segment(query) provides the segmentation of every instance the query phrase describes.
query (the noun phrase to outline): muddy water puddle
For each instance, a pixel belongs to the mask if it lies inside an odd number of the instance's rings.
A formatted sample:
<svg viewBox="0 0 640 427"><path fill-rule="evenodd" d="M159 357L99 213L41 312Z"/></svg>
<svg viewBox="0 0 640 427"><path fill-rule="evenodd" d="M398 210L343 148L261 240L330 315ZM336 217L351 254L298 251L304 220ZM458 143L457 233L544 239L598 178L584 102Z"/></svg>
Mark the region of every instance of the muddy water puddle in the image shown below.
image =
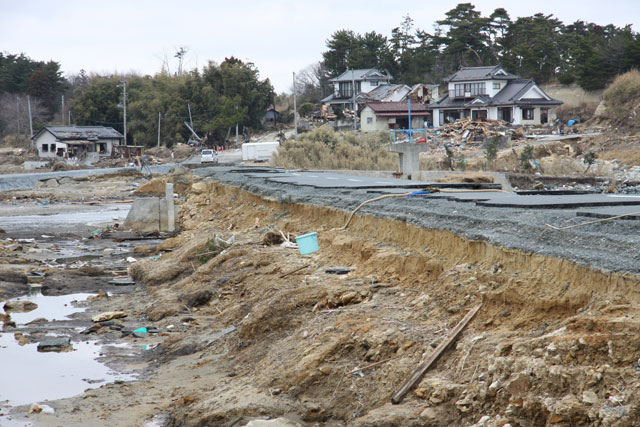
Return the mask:
<svg viewBox="0 0 640 427"><path fill-rule="evenodd" d="M10 232L18 231L23 232L48 231L63 228L78 226L94 227L100 224L113 221L124 221L128 213L130 206L129 204L120 204L116 206L84 207L78 207L78 211L60 213L55 211L55 207L52 206L50 213L35 215L30 214L29 209L25 209L23 214L10 216L2 216L2 226L5 231Z"/></svg>
<svg viewBox="0 0 640 427"><path fill-rule="evenodd" d="M73 350L64 352L38 352L38 343L28 343L21 345L12 331L0 333L0 405L5 407L29 404L73 396L81 393L88 388L95 388L107 382L118 380L134 380L134 376L130 374L122 374L113 371L97 359L112 347L119 347L118 351L127 351L127 345L103 345L93 341L71 342ZM16 324L17 330L28 336L30 329L29 323L36 319L44 318L51 322L56 321L70 321L69 316L85 310L73 302L82 301L92 294L77 294L58 296L46 296L36 292L31 295L12 299L11 302L29 301L39 305L35 310L23 313L10 312L11 318ZM40 336L37 341L41 341L68 336L62 328L46 332L46 337ZM74 332L78 332L83 328L77 328ZM0 426L4 422L0 417Z"/></svg>

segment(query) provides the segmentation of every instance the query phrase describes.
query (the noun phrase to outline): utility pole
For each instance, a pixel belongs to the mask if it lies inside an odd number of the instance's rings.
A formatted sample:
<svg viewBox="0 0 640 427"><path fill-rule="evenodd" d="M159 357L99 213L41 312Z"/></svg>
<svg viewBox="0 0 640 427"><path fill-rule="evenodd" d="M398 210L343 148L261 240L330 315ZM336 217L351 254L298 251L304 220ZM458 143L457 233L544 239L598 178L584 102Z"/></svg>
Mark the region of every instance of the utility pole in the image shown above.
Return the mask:
<svg viewBox="0 0 640 427"><path fill-rule="evenodd" d="M238 122L236 122L235 132L236 136L235 141L236 148L237 148L239 143L238 126ZM238 106L238 105L235 105L236 112L237 114Z"/></svg>
<svg viewBox="0 0 640 427"><path fill-rule="evenodd" d="M193 128L192 116L189 102L187 105L188 107L188 111L189 115L190 123L191 128Z"/></svg>
<svg viewBox="0 0 640 427"><path fill-rule="evenodd" d="M127 143L127 137L126 116L126 80L122 80L121 82L122 84L117 87L122 86L123 88L123 119L124 139L124 144L126 147Z"/></svg>
<svg viewBox="0 0 640 427"><path fill-rule="evenodd" d="M28 106L29 121L30 131L30 137L33 138L33 134L32 117L31 106L30 102L30 98L31 97L27 96Z"/></svg>
<svg viewBox="0 0 640 427"><path fill-rule="evenodd" d="M353 127L354 133L357 129L357 113L356 94L356 90L355 81L354 70L351 70L352 74L352 99L353 123Z"/></svg>
<svg viewBox="0 0 640 427"><path fill-rule="evenodd" d="M65 120L65 102L64 95L62 95L61 98L61 109L62 107L61 114L61 121L64 126Z"/></svg>
<svg viewBox="0 0 640 427"><path fill-rule="evenodd" d="M68 114L68 125L71 125L71 112L69 109Z"/></svg>
<svg viewBox="0 0 640 427"><path fill-rule="evenodd" d="M296 83L295 72L293 72L293 96L294 114L294 118L295 136L298 136L298 128L297 113L296 92L297 92L296 87Z"/></svg>
<svg viewBox="0 0 640 427"><path fill-rule="evenodd" d="M20 119L20 101L19 96L16 96L16 112L17 126L18 136L21 132Z"/></svg>
<svg viewBox="0 0 640 427"><path fill-rule="evenodd" d="M161 114L159 111L158 116L158 132L157 147L160 148L161 132Z"/></svg>

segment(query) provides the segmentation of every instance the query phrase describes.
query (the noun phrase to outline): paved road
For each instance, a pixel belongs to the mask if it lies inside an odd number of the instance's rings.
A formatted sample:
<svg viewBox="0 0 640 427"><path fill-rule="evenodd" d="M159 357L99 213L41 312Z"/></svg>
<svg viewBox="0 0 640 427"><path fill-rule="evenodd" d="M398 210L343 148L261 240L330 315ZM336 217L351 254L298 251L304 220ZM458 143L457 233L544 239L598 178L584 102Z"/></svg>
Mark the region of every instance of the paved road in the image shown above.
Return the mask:
<svg viewBox="0 0 640 427"><path fill-rule="evenodd" d="M577 224L590 219L577 216L578 212L589 210L583 206L618 204L610 209L625 212L627 208L637 208L640 212L640 198L605 195L522 196L511 193L440 193L406 198L389 198L368 204L359 213L407 222L424 228L448 230L473 240L486 241L495 245L567 259L603 270L640 273L640 221L616 220L560 231L549 228L545 224L560 226ZM392 180L373 177L367 178L309 171L292 173L269 168L233 168L217 167L193 170L196 174L245 189L253 193L288 203L301 203L331 207L349 212L364 201L383 194L410 191L411 187L394 187L387 183ZM483 200L492 201L495 206L481 206ZM631 201L635 206L623 206ZM547 201L553 200L554 209ZM349 181L362 178L362 182ZM370 181L374 187L365 186ZM523 202L514 204L514 199ZM316 230L299 230L305 232Z"/></svg>

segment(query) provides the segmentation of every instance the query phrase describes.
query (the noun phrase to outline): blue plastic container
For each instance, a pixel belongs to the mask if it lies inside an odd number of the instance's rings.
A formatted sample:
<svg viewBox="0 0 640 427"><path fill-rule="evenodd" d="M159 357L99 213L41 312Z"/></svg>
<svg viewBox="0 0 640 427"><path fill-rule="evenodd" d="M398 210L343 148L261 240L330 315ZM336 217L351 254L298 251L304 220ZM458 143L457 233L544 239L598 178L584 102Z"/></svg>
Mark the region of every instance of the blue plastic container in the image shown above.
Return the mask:
<svg viewBox="0 0 640 427"><path fill-rule="evenodd" d="M296 241L298 245L299 249L301 255L305 255L310 254L319 250L317 238L317 232L313 232L307 234L296 237Z"/></svg>

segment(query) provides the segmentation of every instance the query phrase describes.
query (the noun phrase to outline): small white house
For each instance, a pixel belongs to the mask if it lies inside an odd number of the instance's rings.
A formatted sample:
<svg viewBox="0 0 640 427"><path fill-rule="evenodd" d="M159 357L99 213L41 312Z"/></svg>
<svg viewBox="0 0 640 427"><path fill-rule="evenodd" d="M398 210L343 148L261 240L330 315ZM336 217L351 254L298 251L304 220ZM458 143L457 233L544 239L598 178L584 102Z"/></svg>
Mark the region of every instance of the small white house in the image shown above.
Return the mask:
<svg viewBox="0 0 640 427"><path fill-rule="evenodd" d="M114 147L120 145L124 137L117 131L111 127L95 126L45 126L36 133L32 138L37 149L39 158L63 158L68 159L73 158L80 159L88 156L99 157L110 157L114 151Z"/></svg>
<svg viewBox="0 0 640 427"><path fill-rule="evenodd" d="M471 117L472 119L485 118L496 120L502 120L516 125L537 124L544 124L553 122L552 112L554 108L563 103L548 96L532 79L521 79L516 75L506 72L501 65L484 67L461 67L457 72L445 79L448 84L448 92L441 100L430 105L433 110L433 125L437 126L454 121L458 119Z"/></svg>
<svg viewBox="0 0 640 427"><path fill-rule="evenodd" d="M390 129L409 129L409 116L411 116L411 128L416 129L427 128L430 124L431 111L426 105L416 102L412 102L409 111L409 105L408 101L402 101L398 102L368 102L362 110L360 115L361 123L361 130L365 132L378 131L387 131Z"/></svg>

